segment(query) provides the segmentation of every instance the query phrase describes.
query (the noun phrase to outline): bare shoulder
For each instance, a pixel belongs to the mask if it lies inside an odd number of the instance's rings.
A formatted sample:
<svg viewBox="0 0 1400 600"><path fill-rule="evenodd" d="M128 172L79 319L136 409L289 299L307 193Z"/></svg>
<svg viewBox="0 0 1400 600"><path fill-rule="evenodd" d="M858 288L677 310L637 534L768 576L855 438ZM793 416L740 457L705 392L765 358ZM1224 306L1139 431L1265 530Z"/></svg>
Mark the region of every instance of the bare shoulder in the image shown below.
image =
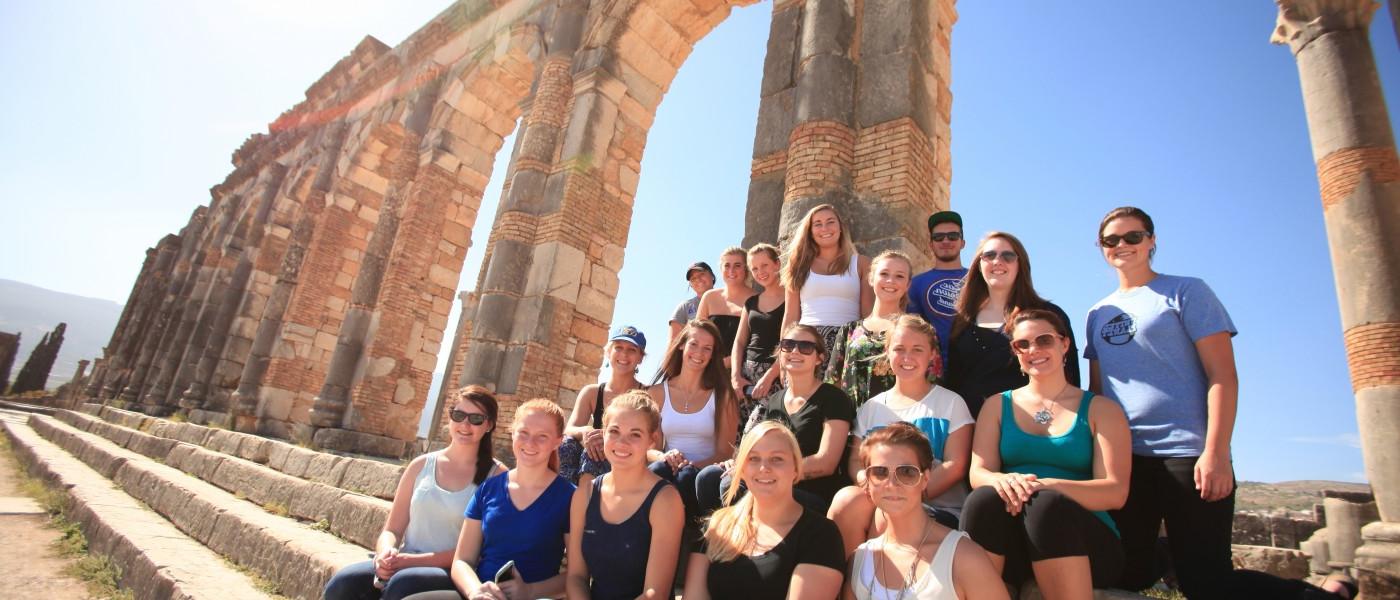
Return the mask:
<svg viewBox="0 0 1400 600"><path fill-rule="evenodd" d="M1101 395L1094 395L1089 412L1089 419L1094 423L1117 422L1126 423L1126 414L1120 405L1114 400L1108 397Z"/></svg>

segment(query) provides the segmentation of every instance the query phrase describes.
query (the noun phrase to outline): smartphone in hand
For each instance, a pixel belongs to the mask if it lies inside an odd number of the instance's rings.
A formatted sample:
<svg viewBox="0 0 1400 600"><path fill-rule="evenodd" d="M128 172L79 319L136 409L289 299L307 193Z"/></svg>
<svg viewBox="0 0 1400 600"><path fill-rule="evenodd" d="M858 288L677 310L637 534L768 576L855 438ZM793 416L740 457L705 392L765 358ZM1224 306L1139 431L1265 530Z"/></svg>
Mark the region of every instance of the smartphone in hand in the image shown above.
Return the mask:
<svg viewBox="0 0 1400 600"><path fill-rule="evenodd" d="M515 578L515 565L513 560L509 560L496 572L494 579L495 583L500 583L512 580Z"/></svg>

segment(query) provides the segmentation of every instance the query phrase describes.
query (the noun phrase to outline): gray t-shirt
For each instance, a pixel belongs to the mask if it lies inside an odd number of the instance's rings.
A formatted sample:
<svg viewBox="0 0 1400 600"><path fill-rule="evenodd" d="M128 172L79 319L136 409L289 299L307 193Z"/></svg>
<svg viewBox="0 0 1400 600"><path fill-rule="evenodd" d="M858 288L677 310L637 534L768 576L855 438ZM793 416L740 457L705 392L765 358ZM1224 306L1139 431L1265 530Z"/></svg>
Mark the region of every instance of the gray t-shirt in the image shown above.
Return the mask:
<svg viewBox="0 0 1400 600"><path fill-rule="evenodd" d="M1116 291L1089 309L1084 357L1099 363L1104 395L1118 401L1126 411L1132 434L1134 454L1157 457L1191 457L1203 454L1205 443L1208 381L1194 343L1207 336L1224 331L1233 336L1238 333L1226 310L1208 285L1198 278L1160 275L1145 285L1126 292Z"/></svg>
<svg viewBox="0 0 1400 600"><path fill-rule="evenodd" d="M670 321L671 322L683 325L694 319L697 313L700 300L700 296L694 296L684 301L678 305Z"/></svg>

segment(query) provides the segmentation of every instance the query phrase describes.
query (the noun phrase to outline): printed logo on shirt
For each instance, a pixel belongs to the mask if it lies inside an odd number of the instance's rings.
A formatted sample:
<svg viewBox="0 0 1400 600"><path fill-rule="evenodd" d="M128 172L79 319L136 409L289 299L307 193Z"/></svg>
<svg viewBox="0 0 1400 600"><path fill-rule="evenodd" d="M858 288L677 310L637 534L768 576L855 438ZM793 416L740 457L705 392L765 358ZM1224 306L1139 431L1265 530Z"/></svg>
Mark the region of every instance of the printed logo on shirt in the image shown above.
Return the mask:
<svg viewBox="0 0 1400 600"><path fill-rule="evenodd" d="M1137 330L1133 317L1127 313L1123 313L1106 322L1099 332L1101 338L1107 343L1113 345L1123 345L1128 343L1135 337Z"/></svg>
<svg viewBox="0 0 1400 600"><path fill-rule="evenodd" d="M926 303L935 314L951 317L956 314L956 306L962 285L962 278L949 278L934 282L928 289L926 293Z"/></svg>

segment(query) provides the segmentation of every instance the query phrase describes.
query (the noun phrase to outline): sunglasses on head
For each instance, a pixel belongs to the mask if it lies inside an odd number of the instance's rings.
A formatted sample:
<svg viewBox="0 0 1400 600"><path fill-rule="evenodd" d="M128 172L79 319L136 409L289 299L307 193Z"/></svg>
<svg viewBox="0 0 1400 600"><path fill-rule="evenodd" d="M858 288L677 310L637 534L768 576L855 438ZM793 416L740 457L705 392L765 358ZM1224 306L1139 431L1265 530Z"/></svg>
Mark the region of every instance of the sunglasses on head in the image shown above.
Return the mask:
<svg viewBox="0 0 1400 600"><path fill-rule="evenodd" d="M1054 333L1044 333L1032 339L1018 339L1011 342L1012 349L1018 353L1025 353L1030 351L1033 345L1037 349L1047 349L1052 347L1058 340L1060 336Z"/></svg>
<svg viewBox="0 0 1400 600"><path fill-rule="evenodd" d="M1015 252L1008 250L998 252L993 250L988 250L980 254L979 257L983 262L991 262L999 257L1003 263L1010 264L1017 262L1018 256Z"/></svg>
<svg viewBox="0 0 1400 600"><path fill-rule="evenodd" d="M882 484L889 480L892 474L896 483L903 486L913 486L918 484L922 471L921 467L906 464L894 467L882 466L870 466L865 469L866 476L872 483Z"/></svg>
<svg viewBox="0 0 1400 600"><path fill-rule="evenodd" d="M1099 241L1101 246L1109 248L1114 248L1118 246L1120 242L1125 242L1130 245L1138 245L1146 239L1151 238L1153 234L1149 232L1141 230L1131 231L1121 235L1113 234L1101 237Z"/></svg>
<svg viewBox="0 0 1400 600"><path fill-rule="evenodd" d="M778 344L778 349L783 352L791 352L795 350L801 354L806 355L811 355L816 353L817 349L816 343L811 341L788 339L781 339Z"/></svg>
<svg viewBox="0 0 1400 600"><path fill-rule="evenodd" d="M449 417L453 422L460 423L465 420L472 425L480 425L486 422L488 416L482 413L469 412L453 409L449 413Z"/></svg>
<svg viewBox="0 0 1400 600"><path fill-rule="evenodd" d="M952 241L954 242L962 240L962 232L939 232L930 234L931 240L935 242Z"/></svg>

